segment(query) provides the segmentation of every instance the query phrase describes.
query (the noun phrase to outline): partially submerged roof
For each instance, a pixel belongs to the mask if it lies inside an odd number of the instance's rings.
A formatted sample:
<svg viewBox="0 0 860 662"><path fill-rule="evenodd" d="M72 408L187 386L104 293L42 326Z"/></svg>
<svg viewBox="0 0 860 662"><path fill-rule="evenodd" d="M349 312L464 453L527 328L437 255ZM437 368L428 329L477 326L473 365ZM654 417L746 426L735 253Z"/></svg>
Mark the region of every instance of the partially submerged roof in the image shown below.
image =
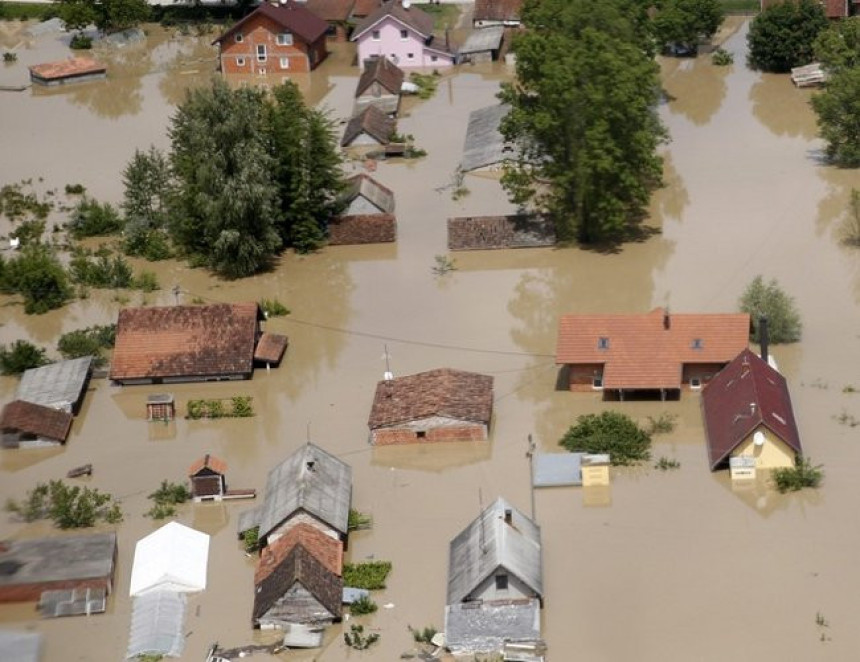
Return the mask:
<svg viewBox="0 0 860 662"><path fill-rule="evenodd" d="M17 391L17 399L28 402L53 408L70 410L79 399L90 374L93 357L87 356L58 362L27 370L23 373Z"/></svg>
<svg viewBox="0 0 860 662"><path fill-rule="evenodd" d="M107 578L113 574L117 543L115 533L93 534L6 541L0 542L0 587L17 586L27 584Z"/></svg>
<svg viewBox="0 0 860 662"><path fill-rule="evenodd" d="M332 219L328 225L328 245L351 245L377 243L388 243L396 241L396 217L388 212L378 214L366 214L342 216Z"/></svg>
<svg viewBox="0 0 860 662"><path fill-rule="evenodd" d="M378 382L369 420L370 430L438 416L457 420L488 424L492 415L493 395L493 377L454 369L443 368Z"/></svg>
<svg viewBox="0 0 860 662"><path fill-rule="evenodd" d="M15 400L5 406L0 414L0 431L29 435L62 443L66 442L74 417L68 412L19 400Z"/></svg>
<svg viewBox="0 0 860 662"><path fill-rule="evenodd" d="M255 361L276 365L280 363L289 344L287 336L283 335L264 332L261 336L257 345L254 356Z"/></svg>
<svg viewBox="0 0 860 662"><path fill-rule="evenodd" d="M347 124L341 143L342 146L348 146L362 133L366 133L381 144L388 144L396 128L396 122L375 106L371 105L362 110L359 114L352 117Z"/></svg>
<svg viewBox="0 0 860 662"><path fill-rule="evenodd" d="M510 22L519 21L523 2L523 0L476 0L474 9L473 20L481 20L504 21Z"/></svg>
<svg viewBox="0 0 860 662"><path fill-rule="evenodd" d="M762 424L798 454L802 454L802 449L786 379L749 349L745 349L712 380L703 388L702 401L710 466L712 470L725 463L731 452Z"/></svg>
<svg viewBox="0 0 860 662"><path fill-rule="evenodd" d="M209 544L209 535L185 526L174 521L168 523L137 542L131 576L130 595L134 597L156 590L168 590L180 592L191 592L205 589L207 572Z"/></svg>
<svg viewBox="0 0 860 662"><path fill-rule="evenodd" d="M360 196L365 198L372 204L379 209L380 213L393 213L395 210L395 200L393 191L379 183L378 181L366 174L360 173L346 180L346 189L343 197L347 202L351 202Z"/></svg>
<svg viewBox="0 0 860 662"><path fill-rule="evenodd" d="M288 0L275 6L270 2L261 2L254 11L242 18L212 43L218 43L222 42L240 30L253 17L258 17L262 16L269 19L282 28L294 34L306 43L313 43L328 31L328 23L300 3Z"/></svg>
<svg viewBox="0 0 860 662"><path fill-rule="evenodd" d="M226 472L227 468L226 462L208 453L196 461L189 467L188 474L190 476L194 476L202 471L207 470L212 473L223 474Z"/></svg>
<svg viewBox="0 0 860 662"><path fill-rule="evenodd" d="M305 523L299 523L290 529L273 543L263 548L254 578L255 585L261 583L286 557L293 548L298 545L302 546L330 572L338 576L342 574L343 562L343 546L340 540L335 539L315 527Z"/></svg>
<svg viewBox="0 0 860 662"><path fill-rule="evenodd" d="M256 303L224 304L126 308L120 311L117 324L116 342L111 364L110 379L118 381L140 379L175 378L190 378L223 375L248 374L252 372L258 320L263 317Z"/></svg>
<svg viewBox="0 0 860 662"><path fill-rule="evenodd" d="M470 54L496 50L500 48L504 34L504 26L499 25L483 28L479 28L470 32L464 43L459 49L460 55L466 55Z"/></svg>
<svg viewBox="0 0 860 662"><path fill-rule="evenodd" d="M35 65L29 67L31 74L32 75L45 80L55 80L100 74L106 73L106 66L91 58L85 57L72 57L65 60L57 61Z"/></svg>
<svg viewBox="0 0 860 662"><path fill-rule="evenodd" d="M134 598L132 610L129 644L126 659L134 659L143 655L162 655L172 657L180 657L183 653L185 641L185 620L187 604L187 597L183 594L168 590L157 590Z"/></svg>
<svg viewBox="0 0 860 662"><path fill-rule="evenodd" d="M534 591L538 597L543 596L540 527L501 497L488 507L458 535L450 542L447 600L448 604L467 601L474 590L501 566ZM511 522L504 520L509 510Z"/></svg>
<svg viewBox="0 0 860 662"><path fill-rule="evenodd" d="M671 314L662 307L645 314L568 314L560 317L556 358L556 364L603 364L603 387L609 389L680 389L683 364L712 364L727 363L748 346L750 318L748 314Z"/></svg>
<svg viewBox="0 0 860 662"><path fill-rule="evenodd" d="M515 643L541 643L540 622L540 602L535 599L514 600L486 602L479 604L460 603L446 605L445 616L445 645L454 653L489 653L500 651L506 642Z"/></svg>
<svg viewBox="0 0 860 662"><path fill-rule="evenodd" d="M40 662L42 637L40 633L21 630L0 629L0 660L7 662Z"/></svg>
<svg viewBox="0 0 860 662"><path fill-rule="evenodd" d="M510 110L510 106L506 104L500 104L479 109L470 113L467 128L464 146L464 154L459 167L465 172L500 164L507 160L516 161L519 157L520 152L516 145L506 141L500 130L501 122Z"/></svg>
<svg viewBox="0 0 860 662"><path fill-rule="evenodd" d="M532 483L535 488L544 487L577 486L582 485L581 468L582 453L559 452L561 453L536 453L532 459Z"/></svg>
<svg viewBox="0 0 860 662"><path fill-rule="evenodd" d="M456 217L448 219L448 250L481 250L552 246L556 244L555 228L551 220L542 216L533 216L522 214L514 214L503 216Z"/></svg>
<svg viewBox="0 0 860 662"><path fill-rule="evenodd" d="M47 618L104 613L106 609L107 593L106 587L93 588L84 587L80 588L42 591L37 607L43 618Z"/></svg>
<svg viewBox="0 0 860 662"><path fill-rule="evenodd" d="M351 466L309 441L269 472L263 504L252 510L253 525L258 525L260 538L264 538L288 518L299 510L305 511L345 536L348 529L348 515L351 501L352 485ZM252 522L247 519L240 518L240 526L246 526Z"/></svg>
<svg viewBox="0 0 860 662"><path fill-rule="evenodd" d="M404 71L398 67L386 57L377 57L365 62L363 71L359 79L355 94L356 98L362 96L372 84L377 83L391 94L396 95L400 94L405 75Z"/></svg>
<svg viewBox="0 0 860 662"><path fill-rule="evenodd" d="M387 18L391 18L396 22L415 31L425 39L433 35L434 17L412 5L405 9L401 0L390 0L379 7L365 18L361 23L357 25L351 37L351 41L356 41L365 33Z"/></svg>

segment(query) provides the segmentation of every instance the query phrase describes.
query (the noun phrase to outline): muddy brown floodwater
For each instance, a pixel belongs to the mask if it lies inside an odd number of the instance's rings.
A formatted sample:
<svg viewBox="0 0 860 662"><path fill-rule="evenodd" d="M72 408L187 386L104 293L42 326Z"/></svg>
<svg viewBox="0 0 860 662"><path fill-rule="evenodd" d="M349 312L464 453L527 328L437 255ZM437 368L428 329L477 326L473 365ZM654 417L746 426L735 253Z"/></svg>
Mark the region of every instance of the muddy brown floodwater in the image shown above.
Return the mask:
<svg viewBox="0 0 860 662"><path fill-rule="evenodd" d="M530 434L548 452L577 415L606 408L595 395L556 392L553 359L557 317L564 312L641 312L667 303L674 311L732 311L745 284L757 273L776 278L795 298L804 320L803 342L773 350L790 385L806 452L827 471L823 488L782 497L763 482L736 492L725 475L708 472L698 397L687 393L679 403L613 403L641 421L666 411L679 416L676 430L655 440L654 455L678 458L681 469L663 473L647 467L614 470L610 494L593 500L574 488L538 492L535 505L543 533L545 600L543 626L551 660L636 661L697 660L852 660L860 644L856 620L860 578L857 561L860 448L856 431L836 421L841 411L860 418L860 396L842 390L860 384L860 272L857 251L841 244L843 214L852 187L860 187L857 172L823 167L808 91L794 89L787 77L760 75L744 68L746 25L735 20L724 47L735 55L735 65L716 69L707 58L661 61L667 99L660 111L673 139L665 148L667 186L654 195L650 223L663 232L610 256L575 249L484 252L455 255L457 270L441 278L433 275L434 256L446 253L446 217L512 211L496 180L467 176L468 196L453 202L448 187L461 152L468 112L492 103L505 68L471 66L444 76L433 99L410 104L399 128L430 154L416 163L381 163L374 175L397 195L397 246L333 247L309 256L286 255L273 273L227 283L173 261L152 265L165 289L153 295L128 294L131 304L174 302L169 288L178 283L186 300L234 301L277 296L293 313L266 324L291 338L283 367L242 383L173 386L181 411L188 397L250 394L259 413L255 418L213 423L178 421L170 428L144 421L145 396L161 387L116 388L96 379L65 449L42 451L0 451L0 496L5 499L88 461L96 468L88 484L121 497L126 518L120 527L117 587L105 615L41 621L31 605L0 606L1 625L34 629L46 635L45 662L120 660L126 651L130 616L129 581L134 543L157 526L146 518L147 496L164 479L181 481L190 462L208 451L226 459L231 486L263 488L267 470L309 438L348 461L354 470L354 506L373 515L374 528L350 537L349 559L390 559L394 567L387 589L374 596L383 609L361 620L383 636L373 651L358 654L343 647L339 626L328 629L324 649L270 659L395 660L412 645L407 626L442 625L449 540L498 494L530 511L526 438ZM215 65L208 38L182 40L153 27L149 54L115 56L118 79L66 91L0 93L0 184L43 176L45 188L80 182L101 200L120 201L120 172L135 148L166 144L165 123L186 87L206 82ZM387 343L396 375L449 366L495 376L495 422L489 444L371 449L365 423ZM202 660L211 641L230 646L273 640L250 629L253 567L235 541L236 517L246 504L184 506L178 519L212 535L208 590L190 599L184 660ZM40 317L25 316L18 304L0 306L0 343L24 337L52 347L61 331L114 321L121 304L113 293L93 292L89 298ZM357 73L346 50L328 62L305 90L340 120L348 116ZM20 76L26 63L66 56L59 36L17 43L6 26L3 45L21 48L18 64L0 71L0 84ZM0 538L48 534L45 524L24 525L1 516ZM13 396L16 380L0 380L0 400Z"/></svg>

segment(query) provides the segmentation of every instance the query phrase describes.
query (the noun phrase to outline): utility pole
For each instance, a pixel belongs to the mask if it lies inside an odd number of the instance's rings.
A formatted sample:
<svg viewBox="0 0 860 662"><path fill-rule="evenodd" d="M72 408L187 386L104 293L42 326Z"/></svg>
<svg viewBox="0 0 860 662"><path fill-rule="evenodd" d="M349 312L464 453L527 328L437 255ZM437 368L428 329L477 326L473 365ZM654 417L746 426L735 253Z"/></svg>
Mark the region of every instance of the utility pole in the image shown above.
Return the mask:
<svg viewBox="0 0 860 662"><path fill-rule="evenodd" d="M173 287L172 292L175 298L175 305L179 306L180 299L181 289L178 283Z"/></svg>
<svg viewBox="0 0 860 662"><path fill-rule="evenodd" d="M537 522L536 513L535 494L533 470L533 458L535 450L535 444L531 433L527 436L528 444L528 448L526 453L529 463L529 479L531 508L531 517L534 522Z"/></svg>

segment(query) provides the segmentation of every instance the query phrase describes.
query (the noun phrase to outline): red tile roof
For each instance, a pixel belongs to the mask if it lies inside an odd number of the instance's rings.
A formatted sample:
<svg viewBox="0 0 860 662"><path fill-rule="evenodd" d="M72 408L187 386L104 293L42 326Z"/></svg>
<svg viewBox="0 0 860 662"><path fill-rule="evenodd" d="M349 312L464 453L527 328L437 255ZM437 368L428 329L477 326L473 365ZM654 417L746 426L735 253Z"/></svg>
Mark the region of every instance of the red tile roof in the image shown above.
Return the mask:
<svg viewBox="0 0 860 662"><path fill-rule="evenodd" d="M523 0L476 0L474 9L473 20L514 21L518 21L520 18Z"/></svg>
<svg viewBox="0 0 860 662"><path fill-rule="evenodd" d="M268 333L263 333L259 340L255 351L254 360L275 365L279 364L288 346L288 337L284 335Z"/></svg>
<svg viewBox="0 0 860 662"><path fill-rule="evenodd" d="M396 241L396 217L392 214L368 214L343 216L332 219L328 225L329 237L327 242L331 245L352 245L376 243L388 243Z"/></svg>
<svg viewBox="0 0 860 662"><path fill-rule="evenodd" d="M204 457L194 462L188 470L188 475L193 476L203 469L209 469L216 473L223 475L227 471L227 466L226 462L216 457L206 453Z"/></svg>
<svg viewBox="0 0 860 662"><path fill-rule="evenodd" d="M16 400L6 405L0 415L0 428L3 432L20 433L34 435L41 438L49 439L64 443L68 436L72 423L73 417L71 413L24 401Z"/></svg>
<svg viewBox="0 0 860 662"><path fill-rule="evenodd" d="M803 453L785 377L748 349L745 349L707 384L702 392L702 405L704 416L710 464L712 470L725 462L732 451L760 425L764 425L798 454Z"/></svg>
<svg viewBox="0 0 860 662"><path fill-rule="evenodd" d="M458 420L489 424L492 413L493 399L493 377L480 374L445 368L378 382L369 420L369 428L373 429L423 419L434 416L440 416Z"/></svg>
<svg viewBox="0 0 860 662"><path fill-rule="evenodd" d="M343 561L343 550L342 543L309 524L301 523L294 526L273 543L262 550L259 563L255 571L255 584L259 584L264 579L278 566L297 545L301 545L329 571L338 576L342 575Z"/></svg>
<svg viewBox="0 0 860 662"><path fill-rule="evenodd" d="M253 369L253 360L258 324L261 314L256 303L200 305L163 307L127 308L120 311L117 325L116 342L111 364L110 379L117 381L174 377L186 378L225 375L249 375Z"/></svg>
<svg viewBox="0 0 860 662"><path fill-rule="evenodd" d="M275 6L269 2L263 1L255 10L241 19L212 43L219 43L230 37L254 16L262 15L272 20L278 25L292 33L308 44L312 44L325 34L328 29L328 23L298 3L291 1Z"/></svg>
<svg viewBox="0 0 860 662"><path fill-rule="evenodd" d="M607 315L565 315L560 318L556 359L556 364L604 364L603 387L610 389L628 388L637 389L680 388L683 364L727 363L748 346L750 318L748 314L670 314L661 307L645 314Z"/></svg>
<svg viewBox="0 0 860 662"><path fill-rule="evenodd" d="M411 5L407 10L402 5L401 0L390 0L382 5L366 17L355 29L350 39L355 41L364 33L387 17L391 17L401 24L411 28L425 38L432 36L435 22L433 16Z"/></svg>
<svg viewBox="0 0 860 662"><path fill-rule="evenodd" d="M81 76L87 76L106 72L106 66L100 63L91 58L83 57L73 57L68 59L36 65L29 67L32 74L40 78L51 80Z"/></svg>
<svg viewBox="0 0 860 662"><path fill-rule="evenodd" d="M308 10L323 20L329 22L346 22L351 16L355 0L302 0Z"/></svg>

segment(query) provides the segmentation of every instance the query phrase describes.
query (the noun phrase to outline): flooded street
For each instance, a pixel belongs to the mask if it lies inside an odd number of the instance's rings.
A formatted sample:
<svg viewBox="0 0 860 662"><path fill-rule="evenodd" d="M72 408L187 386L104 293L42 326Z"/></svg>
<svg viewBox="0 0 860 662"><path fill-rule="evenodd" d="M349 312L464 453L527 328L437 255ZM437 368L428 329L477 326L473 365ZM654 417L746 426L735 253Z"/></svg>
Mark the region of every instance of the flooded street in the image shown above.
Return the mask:
<svg viewBox="0 0 860 662"><path fill-rule="evenodd" d="M37 482L62 477L70 468L92 461L95 475L84 483L120 497L123 509L115 590L105 615L42 621L30 605L0 606L0 624L45 632L45 662L120 660L126 653L131 606L128 591L134 543L158 525L142 515L151 505L146 497L164 480L183 481L192 462L208 451L226 460L229 487L263 489L267 471L309 438L353 466L353 506L373 516L373 529L349 536L348 560L387 559L394 563L387 589L373 595L381 610L360 620L382 637L366 654L344 647L340 626L329 628L323 649L251 660L396 660L413 645L407 626L443 626L449 540L500 494L529 514L528 434L548 453L578 415L616 407L643 422L666 411L679 416L675 431L655 438L653 455L679 459L680 470L613 469L611 491L596 498L572 487L537 492L535 513L542 528L545 596L543 631L553 662L583 658L596 662L851 660L860 646L855 620L860 581L855 551L860 545L857 432L834 419L843 411L860 418L860 395L842 392L849 384L860 390L860 253L841 244L841 224L852 187L860 188L860 174L822 166L809 90L795 90L787 76L764 76L745 69L745 24L723 44L736 58L733 67L715 68L707 57L661 61L667 101L659 110L673 140L666 146L666 186L654 196L649 223L663 232L612 255L574 249L531 249L453 254L456 270L442 277L433 275L434 256L446 254L446 218L513 212L497 180L466 175L468 195L454 202L449 187L462 150L468 112L490 104L509 71L499 65L466 66L442 77L436 95L428 101L410 100L397 128L429 153L417 162L381 162L373 176L396 194L397 245L333 247L310 256L285 255L273 272L233 283L173 261L145 265L157 274L163 289L153 294L127 293L130 305L174 303L170 287L180 285L182 301L239 301L278 297L292 314L266 322L266 330L288 334L291 343L282 366L246 382L171 386L182 414L189 398L252 395L257 417L213 422L178 420L169 426L145 421L145 397L166 387L116 387L94 379L67 446L60 450L0 450L0 500L20 496ZM698 396L687 392L680 402L601 403L597 395L556 391L555 342L559 314L571 312L643 312L664 304L679 312L734 311L745 285L757 274L776 278L796 300L805 325L802 343L772 348L790 387L804 446L814 463L823 463L826 477L820 490L782 497L764 483L735 492L725 473L709 473ZM167 120L189 86L206 83L215 66L212 36L182 40L153 26L149 55L116 54L117 78L54 91L0 92L0 184L43 176L46 189L80 181L95 198L118 203L122 195L121 172L136 147L167 146ZM447 366L495 376L494 426L488 443L371 449L366 423L376 383L383 375L385 344L396 376ZM212 641L230 647L275 639L250 629L254 568L236 540L236 519L248 504L183 505L178 520L212 535L207 591L189 598L185 660L202 661ZM24 337L53 349L62 332L115 321L122 304L114 292L92 290L90 297L42 316L25 316L21 306L0 301L0 344ZM349 117L357 72L343 48L302 89L337 120ZM28 64L67 56L64 45L44 36L10 68L0 64L0 84L19 84ZM1 513L0 539L53 533L46 524L18 524ZM18 381L0 377L0 402L12 399ZM20 43L0 30L0 50ZM815 624L819 612L830 625Z"/></svg>

